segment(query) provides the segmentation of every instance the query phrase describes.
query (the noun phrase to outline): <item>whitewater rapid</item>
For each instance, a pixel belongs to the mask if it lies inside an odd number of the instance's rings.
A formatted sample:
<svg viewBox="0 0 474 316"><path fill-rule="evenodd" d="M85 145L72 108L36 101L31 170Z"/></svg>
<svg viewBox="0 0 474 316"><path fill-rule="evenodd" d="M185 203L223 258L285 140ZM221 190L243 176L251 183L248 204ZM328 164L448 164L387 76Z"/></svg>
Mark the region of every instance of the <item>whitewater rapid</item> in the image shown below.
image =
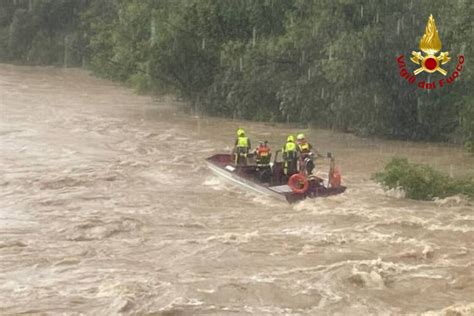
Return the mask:
<svg viewBox="0 0 474 316"><path fill-rule="evenodd" d="M393 156L406 156L412 161L429 163L438 169L454 175L474 173L474 158L454 146L365 139L324 130L304 129L308 137L322 152L331 151L336 157L348 189L344 194L323 199L308 200L292 205L244 192L212 174L203 160L214 153L230 151L236 127L245 127L254 144L266 138L276 150L285 138L303 127L201 117L184 113L179 103L170 98L153 99L147 96L139 96L117 84L95 78L82 70L0 65L0 314L183 315L207 314L306 315L399 315L474 315L474 295L474 205L461 195L427 203L405 199L402 192L384 190L370 178ZM319 162L318 168L326 168L325 162Z"/></svg>

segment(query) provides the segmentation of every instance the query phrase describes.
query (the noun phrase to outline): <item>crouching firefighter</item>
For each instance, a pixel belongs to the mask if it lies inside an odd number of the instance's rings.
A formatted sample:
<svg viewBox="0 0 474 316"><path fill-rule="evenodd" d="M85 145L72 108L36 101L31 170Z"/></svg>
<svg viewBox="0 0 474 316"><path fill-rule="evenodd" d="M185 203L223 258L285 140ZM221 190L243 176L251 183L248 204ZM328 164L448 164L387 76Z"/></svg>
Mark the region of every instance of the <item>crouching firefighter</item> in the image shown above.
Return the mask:
<svg viewBox="0 0 474 316"><path fill-rule="evenodd" d="M272 176L270 163L271 159L271 150L268 145L268 141L266 140L260 142L259 145L255 151L256 168L258 177L261 182L269 182Z"/></svg>
<svg viewBox="0 0 474 316"><path fill-rule="evenodd" d="M235 165L247 165L247 157L251 146L250 141L250 139L245 135L245 131L241 128L240 127L237 131L237 138L235 142L234 150L235 160Z"/></svg>
<svg viewBox="0 0 474 316"><path fill-rule="evenodd" d="M283 146L282 151L283 158L284 164L284 169L283 169L285 176L289 178L293 174L297 173L297 145L295 144L295 140L293 135L289 135L286 144Z"/></svg>

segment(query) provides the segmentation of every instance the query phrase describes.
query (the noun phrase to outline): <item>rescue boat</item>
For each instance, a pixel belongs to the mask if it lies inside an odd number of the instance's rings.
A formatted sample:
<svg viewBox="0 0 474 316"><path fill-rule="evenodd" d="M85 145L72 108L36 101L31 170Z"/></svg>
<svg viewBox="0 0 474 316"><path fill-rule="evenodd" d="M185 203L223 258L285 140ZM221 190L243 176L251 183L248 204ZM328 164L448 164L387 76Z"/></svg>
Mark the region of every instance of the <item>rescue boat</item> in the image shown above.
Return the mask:
<svg viewBox="0 0 474 316"><path fill-rule="evenodd" d="M326 197L343 193L347 188L341 184L341 176L339 171L335 166L335 159L329 152L327 157L330 161L329 170L325 178L322 172L318 172L317 175L307 175L303 172L292 175L289 179L284 173L283 168L283 162L277 162L278 153L277 151L273 161L268 168L258 168L250 154L247 165L234 165L234 154L216 154L206 159L208 167L217 175L239 186L248 191L273 197L280 200L292 203L309 198L313 198Z"/></svg>

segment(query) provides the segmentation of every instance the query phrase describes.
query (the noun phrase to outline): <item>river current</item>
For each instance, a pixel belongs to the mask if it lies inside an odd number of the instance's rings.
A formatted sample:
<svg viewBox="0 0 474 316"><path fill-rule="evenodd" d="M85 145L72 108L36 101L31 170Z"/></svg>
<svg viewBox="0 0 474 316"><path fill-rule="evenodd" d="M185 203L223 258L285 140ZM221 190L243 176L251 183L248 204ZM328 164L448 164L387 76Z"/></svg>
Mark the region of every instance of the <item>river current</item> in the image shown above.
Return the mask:
<svg viewBox="0 0 474 316"><path fill-rule="evenodd" d="M246 192L216 177L206 167L204 159L214 153L230 152L237 127L244 127L255 146L258 140L268 139L274 150L280 147L288 134L301 131L288 125L239 121L186 115L172 98L153 99L147 96L139 96L123 86L96 78L82 70L0 65L0 314L183 315L401 315L474 315L474 205L461 195L428 202L405 199L400 191L385 191L370 178L394 156L408 157L410 161L427 163L451 175L474 174L474 158L454 146L371 139L323 130L303 129L309 140L322 152L332 151L348 188L344 194L327 198L308 200L292 205ZM319 170L327 169L327 161L317 161Z"/></svg>

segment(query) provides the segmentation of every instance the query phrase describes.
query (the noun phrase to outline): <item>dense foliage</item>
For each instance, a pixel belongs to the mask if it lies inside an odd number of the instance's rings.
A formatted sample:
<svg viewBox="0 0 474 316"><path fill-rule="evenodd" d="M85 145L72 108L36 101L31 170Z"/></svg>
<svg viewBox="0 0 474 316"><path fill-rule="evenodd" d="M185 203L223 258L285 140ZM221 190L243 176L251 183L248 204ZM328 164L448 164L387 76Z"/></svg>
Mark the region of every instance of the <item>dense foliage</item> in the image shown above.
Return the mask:
<svg viewBox="0 0 474 316"><path fill-rule="evenodd" d="M84 62L98 75L128 83L143 91L176 93L189 100L193 110L209 114L259 120L299 122L363 134L409 139L461 141L474 152L474 100L472 67L474 34L473 30L474 2L470 0L454 0L449 2L437 0L160 0L6 0L0 2L0 60L41 64L58 64L79 65ZM430 13L435 16L444 51L449 51L453 59L444 67L451 73L455 70L457 55L465 54L466 62L460 78L451 86L431 91L418 89L399 77L396 57L403 53L409 67L415 68L408 59L411 51L416 50ZM422 74L426 80L438 80L441 74Z"/></svg>
<svg viewBox="0 0 474 316"><path fill-rule="evenodd" d="M458 194L462 194L474 199L474 178L456 179L450 177L434 170L430 167L426 165L414 164L409 163L407 159L401 158L395 158L385 166L385 170L376 174L375 179L382 184L391 189L403 189L406 194L406 197L419 200L431 200L436 197L443 198Z"/></svg>
<svg viewBox="0 0 474 316"><path fill-rule="evenodd" d="M81 63L82 54L75 49L64 49L68 46L85 46L81 38L79 29L80 21L79 13L87 7L87 1L57 0L6 0L0 2L0 61L26 62L32 64L57 64L65 62L77 65Z"/></svg>

